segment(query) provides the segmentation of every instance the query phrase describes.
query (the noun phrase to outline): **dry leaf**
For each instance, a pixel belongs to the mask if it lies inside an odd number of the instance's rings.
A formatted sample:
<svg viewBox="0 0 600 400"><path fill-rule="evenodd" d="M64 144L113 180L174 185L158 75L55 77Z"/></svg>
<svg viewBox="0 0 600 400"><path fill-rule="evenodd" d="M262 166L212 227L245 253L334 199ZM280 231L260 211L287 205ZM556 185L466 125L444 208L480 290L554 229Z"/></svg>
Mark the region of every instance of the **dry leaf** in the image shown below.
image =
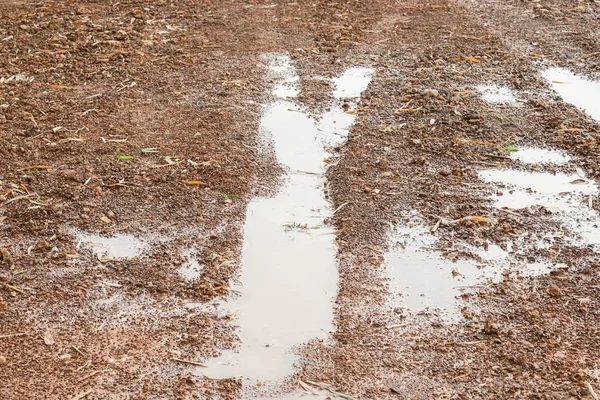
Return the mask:
<svg viewBox="0 0 600 400"><path fill-rule="evenodd" d="M480 59L476 57L466 57L466 61L467 60L472 63L479 63L480 61Z"/></svg>
<svg viewBox="0 0 600 400"><path fill-rule="evenodd" d="M205 183L201 181L195 180L186 180L182 182L186 184L187 185L193 186L195 185L197 186L201 185L205 185Z"/></svg>
<svg viewBox="0 0 600 400"><path fill-rule="evenodd" d="M472 216L471 219L472 221L481 222L488 222L489 218L485 217L477 216Z"/></svg>
<svg viewBox="0 0 600 400"><path fill-rule="evenodd" d="M55 344L55 340L54 340L50 331L48 330L44 333L43 337L44 343L49 346L51 346Z"/></svg>

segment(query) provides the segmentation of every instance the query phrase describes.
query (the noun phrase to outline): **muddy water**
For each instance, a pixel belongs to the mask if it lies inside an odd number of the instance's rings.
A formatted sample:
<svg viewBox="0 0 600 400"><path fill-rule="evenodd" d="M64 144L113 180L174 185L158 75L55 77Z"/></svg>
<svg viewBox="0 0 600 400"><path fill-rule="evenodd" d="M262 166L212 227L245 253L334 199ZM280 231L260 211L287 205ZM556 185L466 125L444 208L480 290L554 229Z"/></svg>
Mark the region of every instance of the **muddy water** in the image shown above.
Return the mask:
<svg viewBox="0 0 600 400"><path fill-rule="evenodd" d="M106 237L98 235L78 232L75 235L78 241L78 248L83 249L90 249L100 257L104 259L126 259L133 258L139 255L143 249L147 248L147 244L131 235L125 234L117 234L111 237Z"/></svg>
<svg viewBox="0 0 600 400"><path fill-rule="evenodd" d="M527 172L511 170L486 170L480 172L480 177L485 181L493 183L498 186L498 191L493 197L496 207L501 208L520 209L533 206L542 206L552 213L556 219L562 223L574 233L574 237L570 238L572 242L581 244L580 238L586 243L596 245L600 244L600 219L596 211L590 208L590 202L597 201L599 190L597 183L587 179L581 173L567 174L553 174L541 172Z"/></svg>
<svg viewBox="0 0 600 400"><path fill-rule="evenodd" d="M519 148L518 151L511 152L511 158L515 159L527 164L551 164L562 165L567 163L572 159L569 155L561 151L537 148Z"/></svg>
<svg viewBox="0 0 600 400"><path fill-rule="evenodd" d="M342 144L355 118L336 104L317 121L306 115L293 99L298 93L298 79L289 57L278 57L271 62L270 77L275 83L273 94L280 99L267 107L262 118L261 129L266 139L272 143L278 160L288 170L285 182L274 197L253 199L248 206L244 235L240 284L241 295L230 300L224 308L226 312L235 313L240 341L239 349L224 352L222 356L207 362L208 367L197 372L213 378L242 377L246 395L252 397L268 394L287 376L293 372L297 358L294 348L311 340L326 339L333 328L333 302L337 289L337 275L335 233L324 221L332 214L331 204L325 199L324 159L330 156L331 146ZM334 97L339 100L346 99L352 107L370 80L372 69L353 68L333 82L335 86ZM260 381L261 390L256 389Z"/></svg>
<svg viewBox="0 0 600 400"><path fill-rule="evenodd" d="M552 87L562 98L566 102L571 103L584 111L594 119L600 120L600 82L588 80L577 76L568 70L560 68L550 68L541 75L550 83Z"/></svg>

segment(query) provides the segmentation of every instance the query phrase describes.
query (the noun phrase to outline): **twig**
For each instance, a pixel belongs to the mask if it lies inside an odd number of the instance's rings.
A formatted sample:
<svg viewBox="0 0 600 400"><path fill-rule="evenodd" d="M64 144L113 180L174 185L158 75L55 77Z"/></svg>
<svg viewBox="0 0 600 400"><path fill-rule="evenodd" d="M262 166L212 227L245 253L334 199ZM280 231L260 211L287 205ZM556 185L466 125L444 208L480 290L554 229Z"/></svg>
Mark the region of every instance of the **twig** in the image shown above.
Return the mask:
<svg viewBox="0 0 600 400"><path fill-rule="evenodd" d="M104 371L96 371L82 378L77 381L79 383L84 381L94 376L99 374Z"/></svg>
<svg viewBox="0 0 600 400"><path fill-rule="evenodd" d="M5 284L6 287L13 290L23 294L27 294L27 292L17 287L7 284Z"/></svg>
<svg viewBox="0 0 600 400"><path fill-rule="evenodd" d="M331 215L333 216L334 215L344 207L351 202L349 201L341 205L335 210L333 211Z"/></svg>
<svg viewBox="0 0 600 400"><path fill-rule="evenodd" d="M186 364L202 367L204 367L206 368L207 366L201 363L193 361L186 360L174 358L172 358L173 361Z"/></svg>
<svg viewBox="0 0 600 400"><path fill-rule="evenodd" d="M86 357L85 353L84 353L75 346L73 344L72 348L83 357Z"/></svg>
<svg viewBox="0 0 600 400"><path fill-rule="evenodd" d="M486 157L493 158L501 159L512 160L512 158L510 157L497 155L491 154L485 154Z"/></svg>
<svg viewBox="0 0 600 400"><path fill-rule="evenodd" d="M584 383L588 390L590 394L593 398L595 400L600 400L600 398L593 388L589 382L585 381Z"/></svg>
<svg viewBox="0 0 600 400"><path fill-rule="evenodd" d="M15 334L0 335L0 339L2 339L14 337L25 336L29 334L27 333L13 333Z"/></svg>
<svg viewBox="0 0 600 400"><path fill-rule="evenodd" d="M506 209L500 208L498 209L497 210L505 212L509 214L511 214L517 216L522 216L516 212Z"/></svg>

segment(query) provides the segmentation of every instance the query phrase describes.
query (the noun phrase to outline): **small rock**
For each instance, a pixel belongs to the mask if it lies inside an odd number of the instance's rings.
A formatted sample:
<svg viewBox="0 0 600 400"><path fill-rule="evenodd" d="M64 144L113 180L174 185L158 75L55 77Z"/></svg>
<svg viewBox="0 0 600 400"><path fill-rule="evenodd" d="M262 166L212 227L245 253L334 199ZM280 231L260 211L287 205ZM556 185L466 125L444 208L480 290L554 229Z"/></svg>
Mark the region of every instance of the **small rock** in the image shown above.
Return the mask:
<svg viewBox="0 0 600 400"><path fill-rule="evenodd" d="M443 176L449 176L451 173L452 172L446 169L443 169L439 171L439 174Z"/></svg>
<svg viewBox="0 0 600 400"><path fill-rule="evenodd" d="M7 363L7 360L5 356L1 355L0 356L0 365L3 365Z"/></svg>
<svg viewBox="0 0 600 400"><path fill-rule="evenodd" d="M427 89L422 92L422 93L424 97L430 97L434 98L439 96L439 94L438 90L434 89Z"/></svg>
<svg viewBox="0 0 600 400"><path fill-rule="evenodd" d="M548 293L553 297L559 297L562 295L562 291L561 290L557 285L553 284L551 284L548 289Z"/></svg>
<svg viewBox="0 0 600 400"><path fill-rule="evenodd" d="M492 335L498 334L499 332L499 328L497 324L491 320L490 321L489 319L485 321L483 332L487 334Z"/></svg>
<svg viewBox="0 0 600 400"><path fill-rule="evenodd" d="M0 261L5 262L9 262L11 258L10 252L5 248L0 248Z"/></svg>

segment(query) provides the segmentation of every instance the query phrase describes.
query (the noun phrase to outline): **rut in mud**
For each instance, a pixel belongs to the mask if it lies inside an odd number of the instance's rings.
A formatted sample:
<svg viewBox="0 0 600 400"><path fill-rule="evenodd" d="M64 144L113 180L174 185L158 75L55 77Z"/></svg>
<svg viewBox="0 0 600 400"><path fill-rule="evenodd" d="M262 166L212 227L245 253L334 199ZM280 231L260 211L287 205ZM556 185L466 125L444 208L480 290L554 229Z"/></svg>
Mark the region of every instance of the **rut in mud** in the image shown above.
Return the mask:
<svg viewBox="0 0 600 400"><path fill-rule="evenodd" d="M600 146L598 2L490 0L413 3L398 1L227 2L219 1L27 2L0 2L0 141L0 399L235 399L239 398L454 399L595 399L600 391L600 307L598 292L600 285Z"/></svg>

